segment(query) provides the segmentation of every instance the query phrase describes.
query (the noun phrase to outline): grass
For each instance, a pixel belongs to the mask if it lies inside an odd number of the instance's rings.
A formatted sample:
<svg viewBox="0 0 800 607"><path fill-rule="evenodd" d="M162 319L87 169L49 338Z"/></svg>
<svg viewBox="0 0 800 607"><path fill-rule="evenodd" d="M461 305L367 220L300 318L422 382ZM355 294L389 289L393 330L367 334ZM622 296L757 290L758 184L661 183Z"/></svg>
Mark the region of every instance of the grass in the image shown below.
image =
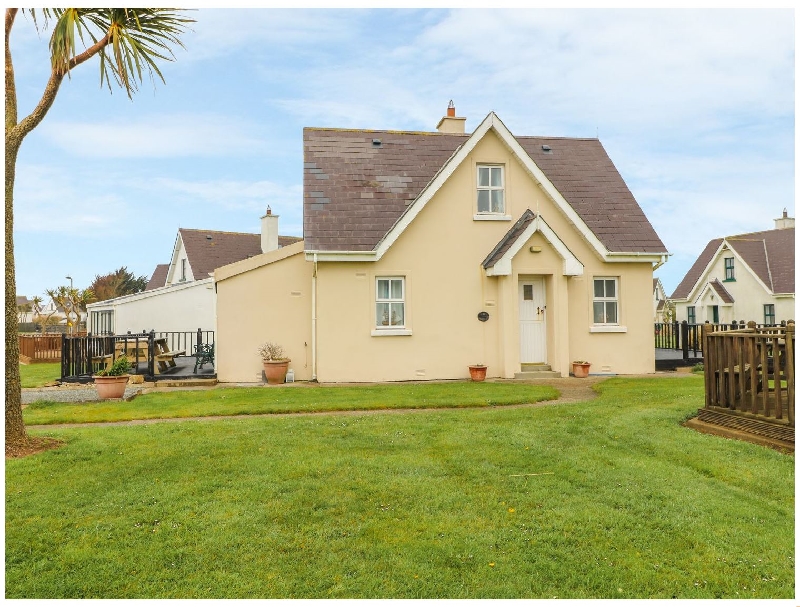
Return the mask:
<svg viewBox="0 0 800 607"><path fill-rule="evenodd" d="M687 376L678 378L612 379L602 382L596 401L531 408L481 408L384 415L328 415L31 431L67 440L62 449L6 463L6 598L167 598L346 598L785 598L794 598L794 458L765 448L697 433L679 424L702 404L702 378Z"/></svg>
<svg viewBox="0 0 800 607"><path fill-rule="evenodd" d="M20 364L21 388L34 388L41 387L60 379L61 373L60 363L35 363L26 365Z"/></svg>
<svg viewBox="0 0 800 607"><path fill-rule="evenodd" d="M43 424L122 421L138 419L197 417L219 415L234 415L409 408L435 408L484 407L537 402L557 398L558 391L550 387L527 384L458 382L444 383L369 385L355 387L323 386L309 387L301 386L266 388L224 388L205 391L182 391L154 393L142 395L131 401L107 401L75 404L40 401L30 405L22 412L25 424Z"/></svg>

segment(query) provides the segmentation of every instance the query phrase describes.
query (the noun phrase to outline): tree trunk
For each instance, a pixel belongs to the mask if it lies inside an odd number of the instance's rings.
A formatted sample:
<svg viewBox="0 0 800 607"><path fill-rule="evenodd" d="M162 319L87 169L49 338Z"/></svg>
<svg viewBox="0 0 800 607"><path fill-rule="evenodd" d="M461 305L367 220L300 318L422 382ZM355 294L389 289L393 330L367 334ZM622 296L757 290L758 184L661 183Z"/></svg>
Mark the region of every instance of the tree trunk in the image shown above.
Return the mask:
<svg viewBox="0 0 800 607"><path fill-rule="evenodd" d="M13 234L13 194L16 160L20 144L13 145L6 137L5 164L5 261L6 268L5 281L6 296L5 301L5 429L6 452L27 444L28 440L22 416L21 401L21 382L19 368L19 350L18 327L16 320L16 285Z"/></svg>

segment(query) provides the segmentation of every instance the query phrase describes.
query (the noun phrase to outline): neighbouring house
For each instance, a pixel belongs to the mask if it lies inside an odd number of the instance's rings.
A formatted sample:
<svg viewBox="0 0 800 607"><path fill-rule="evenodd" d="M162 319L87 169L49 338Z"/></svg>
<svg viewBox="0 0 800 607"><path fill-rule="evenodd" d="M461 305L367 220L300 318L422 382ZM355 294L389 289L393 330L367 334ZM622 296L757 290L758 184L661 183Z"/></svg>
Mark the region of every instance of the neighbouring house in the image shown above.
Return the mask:
<svg viewBox="0 0 800 607"><path fill-rule="evenodd" d="M493 112L470 134L464 133L464 119L451 107L434 132L415 132L304 128L304 241L214 270L217 293L217 372L220 382L259 381L262 364L255 351L259 343L276 342L286 349L296 379L329 382L365 382L469 377L468 365L488 364L488 376L511 378L525 370L550 368L557 375L568 376L572 360L590 360L593 373L650 373L655 370L651 305L653 270L668 259L666 249L597 138L515 137Z"/></svg>
<svg viewBox="0 0 800 607"><path fill-rule="evenodd" d="M26 297L28 296L22 296L16 295L16 303L18 318L18 323L28 323L32 322L33 314L33 302Z"/></svg>
<svg viewBox="0 0 800 607"><path fill-rule="evenodd" d="M657 323L664 323L665 321L666 304L667 298L662 284L659 278L653 278L653 300L654 322Z"/></svg>
<svg viewBox="0 0 800 607"><path fill-rule="evenodd" d="M677 320L691 323L730 323L735 320L769 325L795 318L795 236L794 221L784 208L782 217L775 220L775 229L717 238L710 241L670 297L676 308Z"/></svg>
<svg viewBox="0 0 800 607"><path fill-rule="evenodd" d="M212 273L215 268L262 254L298 241L299 237L279 236L277 232L277 219L268 208L262 220L262 234L228 232L179 228L170 263L157 265L144 291L134 294L89 304L89 331L95 334L122 334L129 331L133 333L152 330L181 332L201 330L215 330L215 297Z"/></svg>

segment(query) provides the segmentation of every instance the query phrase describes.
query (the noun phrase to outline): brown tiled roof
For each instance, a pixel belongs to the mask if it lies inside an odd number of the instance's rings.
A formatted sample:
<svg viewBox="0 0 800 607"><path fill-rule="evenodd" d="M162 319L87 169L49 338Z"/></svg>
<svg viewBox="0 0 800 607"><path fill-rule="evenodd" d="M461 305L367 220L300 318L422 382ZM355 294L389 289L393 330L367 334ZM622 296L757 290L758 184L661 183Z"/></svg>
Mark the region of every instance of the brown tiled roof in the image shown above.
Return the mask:
<svg viewBox="0 0 800 607"><path fill-rule="evenodd" d="M31 302L32 301L28 300L27 296L16 296L16 304L17 306L26 305L30 304Z"/></svg>
<svg viewBox="0 0 800 607"><path fill-rule="evenodd" d="M777 229L734 236L726 238L729 243L766 285L775 293L794 293L795 287L795 228L786 229Z"/></svg>
<svg viewBox="0 0 800 607"><path fill-rule="evenodd" d="M482 264L485 269L492 267L496 264L526 229L535 218L537 216L528 208L489 254Z"/></svg>
<svg viewBox="0 0 800 607"><path fill-rule="evenodd" d="M667 249L658 236L598 139L549 138L541 137L515 137L535 163L608 250L614 252L637 252L666 253ZM543 146L550 147L549 151L544 151Z"/></svg>
<svg viewBox="0 0 800 607"><path fill-rule="evenodd" d="M181 228L179 232L182 238L186 252L195 280L200 280L208 277L216 268L236 262L262 253L260 234L242 233L187 229ZM297 237L279 236L278 240L279 248L303 239Z"/></svg>
<svg viewBox="0 0 800 607"><path fill-rule="evenodd" d="M456 134L305 128L304 133L304 233L306 250L341 251L369 251L374 249L403 213L469 136ZM665 253L665 248L598 140L530 137L516 137L520 144L609 251ZM543 144L551 147L549 154L542 150Z"/></svg>
<svg viewBox="0 0 800 607"><path fill-rule="evenodd" d="M683 299L687 298L724 240L728 243L752 270L773 293L795 293L795 287L795 232L793 228L762 231L719 238L710 241L673 293L669 299Z"/></svg>
<svg viewBox="0 0 800 607"><path fill-rule="evenodd" d="M151 290L165 286L169 267L169 264L158 264L155 269L144 290Z"/></svg>
<svg viewBox="0 0 800 607"><path fill-rule="evenodd" d="M723 303L734 303L734 299L717 277L713 280L709 284L714 290L720 298Z"/></svg>
<svg viewBox="0 0 800 607"><path fill-rule="evenodd" d="M689 270L670 297L668 299L684 299L688 297L691 291L712 259L714 254L717 250L722 242L722 237L709 242Z"/></svg>

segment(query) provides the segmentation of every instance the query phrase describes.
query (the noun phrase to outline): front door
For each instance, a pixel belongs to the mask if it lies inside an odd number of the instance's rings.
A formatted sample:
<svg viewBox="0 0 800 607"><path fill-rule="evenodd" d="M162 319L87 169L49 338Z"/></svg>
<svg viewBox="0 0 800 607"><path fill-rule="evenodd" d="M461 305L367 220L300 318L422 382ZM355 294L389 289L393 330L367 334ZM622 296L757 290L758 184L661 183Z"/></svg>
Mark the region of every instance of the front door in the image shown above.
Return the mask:
<svg viewBox="0 0 800 607"><path fill-rule="evenodd" d="M543 278L521 280L519 284L520 357L520 363L546 363L546 306L545 287Z"/></svg>

